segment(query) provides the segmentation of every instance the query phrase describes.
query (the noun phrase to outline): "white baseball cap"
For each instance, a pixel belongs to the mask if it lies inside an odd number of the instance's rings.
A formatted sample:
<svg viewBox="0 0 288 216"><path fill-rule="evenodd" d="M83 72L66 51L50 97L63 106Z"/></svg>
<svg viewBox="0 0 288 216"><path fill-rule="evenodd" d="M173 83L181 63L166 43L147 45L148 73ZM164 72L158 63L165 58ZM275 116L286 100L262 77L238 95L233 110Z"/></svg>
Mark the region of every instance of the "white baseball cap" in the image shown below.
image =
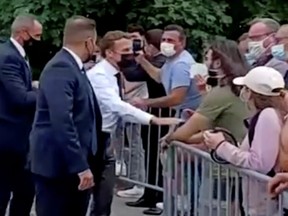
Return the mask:
<svg viewBox="0 0 288 216"><path fill-rule="evenodd" d="M251 70L243 77L238 77L233 80L233 83L236 85L246 86L247 87L253 91L259 94L267 96L276 96L280 95L280 90L284 89L285 87L285 83L282 74L276 70L270 67L262 66L258 67L256 67Z"/></svg>

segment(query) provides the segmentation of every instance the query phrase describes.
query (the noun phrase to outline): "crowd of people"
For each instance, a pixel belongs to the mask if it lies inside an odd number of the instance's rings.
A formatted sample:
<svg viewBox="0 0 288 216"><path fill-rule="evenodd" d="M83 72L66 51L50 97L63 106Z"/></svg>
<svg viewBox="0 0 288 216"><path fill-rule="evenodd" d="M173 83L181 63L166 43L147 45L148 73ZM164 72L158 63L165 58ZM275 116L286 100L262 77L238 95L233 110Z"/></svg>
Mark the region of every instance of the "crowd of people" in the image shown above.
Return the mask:
<svg viewBox="0 0 288 216"><path fill-rule="evenodd" d="M218 39L211 42L205 50L203 63L197 63L186 49L186 37L184 29L176 24L169 25L162 29L152 29L145 31L140 25L130 25L126 32L117 30L107 32L101 39L97 39L96 24L94 20L81 16L73 16L66 21L63 33L63 47L47 64L41 74L39 81L32 81L31 68L27 54L42 37L42 24L32 15L22 15L15 18L11 26L11 38L0 47L0 170L3 174L0 179L0 216L4 216L10 202L9 216L29 216L34 199L37 216L55 216L86 215L91 194L93 198L90 211L91 216L110 216L116 175L126 175L127 169L122 160L122 140L129 142L131 158L130 177L136 182L145 182L145 170L149 170L147 184L162 186L163 182L162 175L155 179L156 174L162 173L162 165L158 166L159 134L163 137L160 142L168 144L175 140L180 141L204 151L213 151L224 160L237 166L253 170L272 177L267 189L267 184L260 185L260 191L275 197L288 188L287 160L288 130L286 121L288 106L285 88L288 84L288 25L281 26L275 20L267 18L255 19L249 23L249 31L241 36L237 42L226 39ZM154 190L135 185L125 190L118 190L117 195L121 197L138 198L135 202L126 202L129 207L146 207L144 214L160 215L162 211L163 194ZM265 196L254 196L259 192L249 179L242 178L242 192L249 199L243 199L243 204L248 203L247 215L266 215L267 211L266 206L261 204ZM232 134L240 145L236 146L228 141L221 132L212 131L216 127L224 128ZM174 131L168 130L168 126L182 123L181 115L188 110L190 115L185 123ZM269 209L272 216L278 204L275 200L275 209ZM149 162L146 168L145 161ZM284 214L288 214L284 208Z"/></svg>

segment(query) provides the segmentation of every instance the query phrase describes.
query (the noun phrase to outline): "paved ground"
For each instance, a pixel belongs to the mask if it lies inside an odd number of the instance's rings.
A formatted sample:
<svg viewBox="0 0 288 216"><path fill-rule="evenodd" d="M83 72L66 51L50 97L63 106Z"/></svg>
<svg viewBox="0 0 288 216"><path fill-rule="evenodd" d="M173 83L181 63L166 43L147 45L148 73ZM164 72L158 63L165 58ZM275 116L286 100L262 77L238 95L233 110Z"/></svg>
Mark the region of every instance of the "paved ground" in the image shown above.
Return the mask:
<svg viewBox="0 0 288 216"><path fill-rule="evenodd" d="M132 208L125 206L125 203L127 200L120 198L119 198L115 196L114 199L114 201L112 207L113 211L111 215L112 216L141 216L143 215L142 212L144 209L134 208ZM129 199L128 201L130 201Z"/></svg>
<svg viewBox="0 0 288 216"><path fill-rule="evenodd" d="M119 198L115 196L113 201L112 208L112 212L111 216L143 216L142 211L145 209L133 208L127 207L125 204L126 201L132 201L134 200L130 200ZM34 208L33 209L31 215L32 216L36 216ZM8 214L6 215L8 216Z"/></svg>

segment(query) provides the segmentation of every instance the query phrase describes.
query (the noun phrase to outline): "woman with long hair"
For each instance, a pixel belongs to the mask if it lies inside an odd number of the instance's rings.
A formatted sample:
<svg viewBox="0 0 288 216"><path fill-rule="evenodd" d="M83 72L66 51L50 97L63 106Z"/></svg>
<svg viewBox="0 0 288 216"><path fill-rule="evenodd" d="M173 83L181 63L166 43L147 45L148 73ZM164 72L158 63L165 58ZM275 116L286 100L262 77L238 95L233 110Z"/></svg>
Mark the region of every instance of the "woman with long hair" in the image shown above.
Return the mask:
<svg viewBox="0 0 288 216"><path fill-rule="evenodd" d="M166 140L168 142L176 140L192 145L195 147L205 150L203 134L204 131L216 127L220 127L230 131L237 140L240 143L246 134L246 129L242 122L249 116L245 104L239 99L240 88L233 84L233 78L240 76L245 75L248 71L245 65L240 58L238 63L233 58L222 51L225 50L222 45L221 50L217 49L219 42L215 42L215 45L211 45L206 54L205 62L209 70L209 76L207 81L213 86L206 94L202 102L198 108L184 125L178 128L173 134L167 135ZM204 177L201 181L199 202L201 215L208 215L209 200L217 198L217 175L214 168L212 168L213 175L212 184L213 192L211 197L207 197L209 194L207 184L210 184L209 177L209 171L211 167L207 163L201 171ZM222 173L220 181L221 185L221 201L225 201L226 199L225 173ZM231 188L234 185L230 184ZM235 197L232 197L232 202Z"/></svg>

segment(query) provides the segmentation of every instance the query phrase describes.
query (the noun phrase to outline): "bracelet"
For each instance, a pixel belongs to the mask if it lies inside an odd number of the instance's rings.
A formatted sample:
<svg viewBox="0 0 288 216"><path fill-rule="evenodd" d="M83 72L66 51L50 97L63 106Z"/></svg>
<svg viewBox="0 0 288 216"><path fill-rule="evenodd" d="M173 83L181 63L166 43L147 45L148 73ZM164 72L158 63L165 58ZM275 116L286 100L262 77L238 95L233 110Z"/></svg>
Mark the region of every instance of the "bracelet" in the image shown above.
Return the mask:
<svg viewBox="0 0 288 216"><path fill-rule="evenodd" d="M224 144L222 143L226 142L225 138L224 140L220 141L216 146L214 149L214 151L218 151L217 150L221 144Z"/></svg>

